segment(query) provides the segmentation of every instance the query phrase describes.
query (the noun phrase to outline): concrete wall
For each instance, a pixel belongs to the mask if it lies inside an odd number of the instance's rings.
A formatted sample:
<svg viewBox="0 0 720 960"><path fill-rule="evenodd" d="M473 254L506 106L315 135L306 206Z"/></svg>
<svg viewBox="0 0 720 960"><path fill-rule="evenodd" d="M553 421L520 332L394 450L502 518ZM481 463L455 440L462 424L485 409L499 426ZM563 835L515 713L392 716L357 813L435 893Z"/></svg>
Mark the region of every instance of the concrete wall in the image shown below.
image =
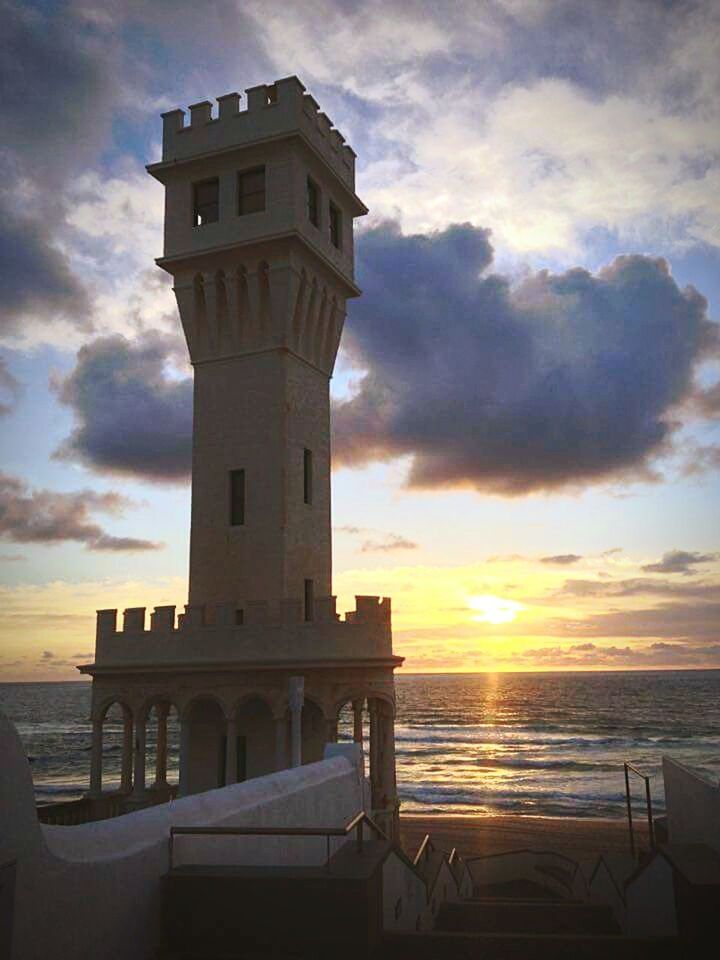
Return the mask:
<svg viewBox="0 0 720 960"><path fill-rule="evenodd" d="M41 827L36 818L31 775L25 755L12 723L0 713L0 754L3 774L0 778L0 862L18 859L12 960L151 960L158 942L160 918L160 878L168 869L168 841L170 825L249 825L340 826L349 820L362 804L362 779L357 768L340 756L307 766L201 794L111 820L74 827ZM287 842L279 853L287 864L297 862L298 847Z"/></svg>
<svg viewBox="0 0 720 960"><path fill-rule="evenodd" d="M662 855L658 854L633 881L628 884L625 890L626 910L623 931L627 936L675 936L677 932L676 909L672 867Z"/></svg>
<svg viewBox="0 0 720 960"><path fill-rule="evenodd" d="M669 839L671 843L705 843L720 851L720 786L709 781L696 772L667 757L663 757L663 771L668 821Z"/></svg>
<svg viewBox="0 0 720 960"><path fill-rule="evenodd" d="M383 866L383 926L386 931L414 931L431 927L428 914L429 904L426 884L418 874L409 869L406 863L394 853L390 853ZM399 915L397 910L399 900Z"/></svg>

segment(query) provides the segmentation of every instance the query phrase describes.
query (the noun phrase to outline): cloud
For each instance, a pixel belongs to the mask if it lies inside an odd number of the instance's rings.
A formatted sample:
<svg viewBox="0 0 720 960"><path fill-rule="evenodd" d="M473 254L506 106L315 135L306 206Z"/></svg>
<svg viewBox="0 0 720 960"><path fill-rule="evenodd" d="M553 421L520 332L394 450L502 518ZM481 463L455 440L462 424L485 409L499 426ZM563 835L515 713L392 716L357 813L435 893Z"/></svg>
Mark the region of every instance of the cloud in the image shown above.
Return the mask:
<svg viewBox="0 0 720 960"><path fill-rule="evenodd" d="M350 525L342 525L334 528L336 532L341 532L352 536L371 535L362 544L359 552L391 552L397 550L413 550L418 548L418 544L401 535L390 532L386 533L372 529Z"/></svg>
<svg viewBox="0 0 720 960"><path fill-rule="evenodd" d="M555 598L571 597L584 598L616 598L640 596L658 596L666 598L720 600L720 582L673 582L651 578L630 578L617 581L604 580L598 581L578 579L567 579L561 589L554 594Z"/></svg>
<svg viewBox="0 0 720 960"><path fill-rule="evenodd" d="M55 454L57 458L78 461L98 471L159 481L186 482L189 476L191 457L192 420L192 380L184 374L172 375L169 368L172 363L186 362L185 346L180 339L150 332L131 342L120 335L100 338L81 348L78 354L76 367L69 376L54 385L60 400L72 409L77 425Z"/></svg>
<svg viewBox="0 0 720 960"><path fill-rule="evenodd" d="M548 632L557 636L610 637L660 637L670 639L679 638L716 641L720 635L720 600L712 602L700 603L693 601L661 604L656 608L611 611L591 615L582 620L560 619L547 622Z"/></svg>
<svg viewBox="0 0 720 960"><path fill-rule="evenodd" d="M720 557L719 553L705 554L680 550L673 550L665 553L660 561L642 566L643 572L652 573L674 573L689 574L693 572L692 567L714 561Z"/></svg>
<svg viewBox="0 0 720 960"><path fill-rule="evenodd" d="M382 540L368 540L364 541L361 547L361 552L391 552L399 550L414 550L418 548L418 544L406 538L399 535L390 533Z"/></svg>
<svg viewBox="0 0 720 960"><path fill-rule="evenodd" d="M695 667L720 667L720 644L688 644L680 642L670 643L661 641L645 646L618 646L591 643L573 644L568 647L554 646L527 648L508 657L511 662L543 664L554 667L668 668Z"/></svg>
<svg viewBox="0 0 720 960"><path fill-rule="evenodd" d="M508 496L586 486L593 483L651 477L655 458L668 450L673 434L672 411L691 391L695 367L718 342L718 328L707 319L706 302L693 288L679 289L664 261L637 255L620 257L596 275L579 268L557 275L542 271L512 289L506 278L488 272L494 256L487 231L465 224L426 236L404 236L396 223L386 222L358 239L359 279L365 295L351 307L345 348L357 370L366 371L351 399L334 405L334 451L336 462L352 465L407 456L413 458L407 484L415 488L467 487Z"/></svg>
<svg viewBox="0 0 720 960"><path fill-rule="evenodd" d="M29 491L27 485L17 478L0 473L0 536L13 542L54 544L70 541L83 542L88 549L95 551L140 551L156 549L161 545L147 540L110 536L100 526L89 519L89 514L97 512L116 514L129 505L129 500L116 493L98 493L91 490L58 493L46 490Z"/></svg>
<svg viewBox="0 0 720 960"><path fill-rule="evenodd" d="M4 416L11 413L22 391L21 384L10 371L4 358L0 357L0 396L4 396L6 399L0 402L0 416Z"/></svg>
<svg viewBox="0 0 720 960"><path fill-rule="evenodd" d="M581 555L571 554L560 554L558 555L548 556L540 558L540 562L544 564L555 565L571 565L583 559Z"/></svg>
<svg viewBox="0 0 720 960"><path fill-rule="evenodd" d="M5 98L0 125L0 139L4 147L0 163L0 296L0 335L19 334L21 321L65 320L86 330L89 326L89 296L71 269L69 257L61 242L65 211L64 187L95 155L111 131L113 100L122 96L122 85L117 71L118 45L111 32L104 29L101 22L70 8L52 12L26 4L3 2L0 44L0 83Z"/></svg>

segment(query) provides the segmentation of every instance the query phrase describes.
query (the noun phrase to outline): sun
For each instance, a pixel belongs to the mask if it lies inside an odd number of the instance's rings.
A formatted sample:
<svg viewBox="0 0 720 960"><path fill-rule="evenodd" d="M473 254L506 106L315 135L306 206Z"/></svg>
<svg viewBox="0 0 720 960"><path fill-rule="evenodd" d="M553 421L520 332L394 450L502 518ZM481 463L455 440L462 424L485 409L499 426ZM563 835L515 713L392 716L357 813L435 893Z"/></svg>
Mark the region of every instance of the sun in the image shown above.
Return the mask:
<svg viewBox="0 0 720 960"><path fill-rule="evenodd" d="M468 603L469 608L479 612L473 619L478 622L485 622L493 624L511 623L524 608L522 603L492 595L481 595L469 598Z"/></svg>

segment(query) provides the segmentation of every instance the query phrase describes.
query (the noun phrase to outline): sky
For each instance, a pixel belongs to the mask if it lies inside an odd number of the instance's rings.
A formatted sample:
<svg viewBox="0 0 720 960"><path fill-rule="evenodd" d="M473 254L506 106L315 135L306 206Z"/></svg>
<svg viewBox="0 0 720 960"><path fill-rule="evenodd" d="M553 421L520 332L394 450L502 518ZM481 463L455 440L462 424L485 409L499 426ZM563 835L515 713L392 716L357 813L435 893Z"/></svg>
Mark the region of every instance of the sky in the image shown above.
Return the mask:
<svg viewBox="0 0 720 960"><path fill-rule="evenodd" d="M409 671L720 668L720 4L711 0L477 0L470 2L311 0L9 2L1 0L0 73L0 669L0 681L77 679L76 664L93 660L95 609L186 602L192 377L168 278L153 263L162 252L163 190L143 168L160 157L161 112L296 73L358 154L357 191L371 211L356 227L356 275L364 296L351 302L333 383L333 582L340 610L353 609L355 593L393 597L394 646Z"/></svg>

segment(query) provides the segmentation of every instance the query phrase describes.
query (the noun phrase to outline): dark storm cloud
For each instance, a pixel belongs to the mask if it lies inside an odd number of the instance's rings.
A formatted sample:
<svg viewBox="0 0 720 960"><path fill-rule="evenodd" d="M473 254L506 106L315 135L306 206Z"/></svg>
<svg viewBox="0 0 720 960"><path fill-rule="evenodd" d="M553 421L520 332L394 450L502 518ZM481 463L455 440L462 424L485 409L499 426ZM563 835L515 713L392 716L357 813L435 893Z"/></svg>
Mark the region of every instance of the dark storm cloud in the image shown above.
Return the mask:
<svg viewBox="0 0 720 960"><path fill-rule="evenodd" d="M571 565L583 559L581 555L571 554L560 554L558 555L548 556L540 558L540 563L551 565Z"/></svg>
<svg viewBox="0 0 720 960"><path fill-rule="evenodd" d="M621 256L596 276L580 268L556 275L541 271L512 290L507 279L489 272L493 254L487 232L464 223L427 236L403 236L397 225L388 221L358 239L359 280L365 295L351 306L346 345L356 368L368 371L354 397L335 406L334 449L337 461L351 465L406 456L413 458L407 483L415 488L470 487L497 494L514 495L650 474L652 459L668 448L672 433L671 410L691 392L695 365L717 342L717 327L708 320L705 299L692 288L678 289L665 261L641 256Z"/></svg>
<svg viewBox="0 0 720 960"><path fill-rule="evenodd" d="M697 565L711 562L720 558L720 553L702 553L679 550L673 550L665 553L660 561L646 565L641 568L643 572L652 573L671 573L689 574L695 572L692 568Z"/></svg>
<svg viewBox="0 0 720 960"><path fill-rule="evenodd" d="M185 358L186 350L181 340L153 333L131 342L119 335L97 339L80 350L74 372L55 386L60 400L72 409L77 426L57 452L55 457L77 460L99 471L161 481L186 481L190 471L192 424L192 380L185 375L173 378L167 372L168 361Z"/></svg>
<svg viewBox="0 0 720 960"><path fill-rule="evenodd" d="M51 245L52 225L28 218L17 217L5 207L0 195L0 336L18 331L23 318L62 317L81 328L90 329L89 300L82 286L72 273L65 255Z"/></svg>
<svg viewBox="0 0 720 960"><path fill-rule="evenodd" d="M160 545L146 540L110 536L89 515L96 512L117 514L130 503L127 499L115 493L99 493L89 490L59 493L46 490L30 490L22 480L0 473L0 537L19 543L33 543L54 544L69 541L83 542L88 549L96 551L139 551L155 549Z"/></svg>
<svg viewBox="0 0 720 960"><path fill-rule="evenodd" d="M72 275L67 258L56 245L58 228L64 217L63 187L94 154L107 137L113 119L112 102L122 92L115 73L118 58L114 39L89 18L65 8L52 12L25 4L0 1L0 87L3 91L3 109L0 115L0 177L0 335L17 331L20 318L29 315L35 319L60 315L82 326L87 326L88 301L81 284Z"/></svg>

